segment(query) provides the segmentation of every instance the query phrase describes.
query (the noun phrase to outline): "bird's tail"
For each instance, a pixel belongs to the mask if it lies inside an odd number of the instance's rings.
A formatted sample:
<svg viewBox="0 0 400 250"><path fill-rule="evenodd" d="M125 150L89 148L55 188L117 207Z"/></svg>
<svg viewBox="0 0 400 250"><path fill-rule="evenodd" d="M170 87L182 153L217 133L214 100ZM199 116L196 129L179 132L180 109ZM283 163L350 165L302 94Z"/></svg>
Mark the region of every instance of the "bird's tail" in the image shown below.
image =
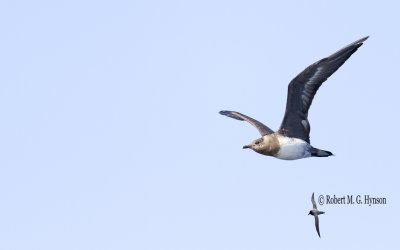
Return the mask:
<svg viewBox="0 0 400 250"><path fill-rule="evenodd" d="M310 151L311 152L311 156L316 157L324 157L333 156L333 154L329 151L322 150L312 147Z"/></svg>

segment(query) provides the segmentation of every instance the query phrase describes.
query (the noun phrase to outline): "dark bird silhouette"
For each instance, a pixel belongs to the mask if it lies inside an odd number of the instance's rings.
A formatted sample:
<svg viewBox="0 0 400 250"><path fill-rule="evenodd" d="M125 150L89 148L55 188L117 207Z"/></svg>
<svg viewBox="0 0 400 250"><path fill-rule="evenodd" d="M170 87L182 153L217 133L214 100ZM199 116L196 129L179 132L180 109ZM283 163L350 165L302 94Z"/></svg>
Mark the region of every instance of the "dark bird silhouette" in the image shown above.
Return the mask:
<svg viewBox="0 0 400 250"><path fill-rule="evenodd" d="M319 219L318 215L326 213L317 209L317 206L314 198L314 194L313 192L311 199L313 205L313 209L309 211L309 214L307 215L313 215L315 219L315 224L316 230L319 236L320 237L319 223Z"/></svg>

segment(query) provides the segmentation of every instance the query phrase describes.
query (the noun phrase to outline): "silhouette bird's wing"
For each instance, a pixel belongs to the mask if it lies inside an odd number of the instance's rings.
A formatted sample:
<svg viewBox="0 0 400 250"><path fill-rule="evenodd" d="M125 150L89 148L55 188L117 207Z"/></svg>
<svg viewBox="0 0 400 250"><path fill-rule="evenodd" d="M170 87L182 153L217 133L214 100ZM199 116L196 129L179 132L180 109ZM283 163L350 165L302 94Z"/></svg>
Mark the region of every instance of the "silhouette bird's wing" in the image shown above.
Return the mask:
<svg viewBox="0 0 400 250"><path fill-rule="evenodd" d="M313 205L313 209L316 209L317 211L317 206L314 198L314 194L313 192L311 199Z"/></svg>
<svg viewBox="0 0 400 250"><path fill-rule="evenodd" d="M298 138L309 142L310 125L308 121L308 112L315 94L324 81L342 66L345 62L363 43L368 37L368 36L352 43L331 55L316 62L308 67L294 78L289 84L288 89L287 101L285 114L281 125L278 131L279 133L289 137Z"/></svg>
<svg viewBox="0 0 400 250"><path fill-rule="evenodd" d="M319 224L319 220L318 215L313 216L315 217L315 224L316 230L319 236L320 238L321 236L320 235Z"/></svg>
<svg viewBox="0 0 400 250"><path fill-rule="evenodd" d="M232 111L227 111L223 110L225 111L220 111L219 114L223 115L239 120L248 122L258 129L258 130L262 136L274 133L270 128L258 121L252 118L242 114L238 112Z"/></svg>

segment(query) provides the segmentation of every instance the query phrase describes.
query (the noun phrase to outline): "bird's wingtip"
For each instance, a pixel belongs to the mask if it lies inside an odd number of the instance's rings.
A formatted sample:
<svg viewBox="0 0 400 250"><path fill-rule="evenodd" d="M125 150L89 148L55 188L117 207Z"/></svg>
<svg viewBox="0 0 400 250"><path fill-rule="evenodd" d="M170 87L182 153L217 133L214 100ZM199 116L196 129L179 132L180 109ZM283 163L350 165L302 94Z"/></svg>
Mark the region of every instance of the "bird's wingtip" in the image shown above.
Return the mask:
<svg viewBox="0 0 400 250"><path fill-rule="evenodd" d="M361 44L369 38L369 34L368 36L362 38L355 42L354 44Z"/></svg>

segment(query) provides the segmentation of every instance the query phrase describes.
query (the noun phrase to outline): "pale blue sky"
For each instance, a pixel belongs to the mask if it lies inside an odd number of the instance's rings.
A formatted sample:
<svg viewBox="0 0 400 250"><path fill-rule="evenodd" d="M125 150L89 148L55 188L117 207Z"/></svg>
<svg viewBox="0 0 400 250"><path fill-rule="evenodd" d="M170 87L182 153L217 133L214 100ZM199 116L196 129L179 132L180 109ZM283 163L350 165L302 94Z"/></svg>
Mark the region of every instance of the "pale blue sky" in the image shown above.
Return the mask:
<svg viewBox="0 0 400 250"><path fill-rule="evenodd" d="M339 249L398 249L399 199L399 112L400 4L391 1L248 1L1 1L0 6L0 117L0 250L134 249L143 250ZM310 111L311 141L314 146L334 152L336 157L283 161L242 150L242 146L259 137L258 132L249 124L218 115L221 109L235 110L256 118L274 129L278 128L284 112L288 82L308 65L366 35L372 36L319 90ZM332 195L363 194L386 197L388 204L379 206L347 205L325 205L318 207L327 213L320 217L321 239L316 236L313 217L306 215L312 207L310 200L311 193Z"/></svg>

